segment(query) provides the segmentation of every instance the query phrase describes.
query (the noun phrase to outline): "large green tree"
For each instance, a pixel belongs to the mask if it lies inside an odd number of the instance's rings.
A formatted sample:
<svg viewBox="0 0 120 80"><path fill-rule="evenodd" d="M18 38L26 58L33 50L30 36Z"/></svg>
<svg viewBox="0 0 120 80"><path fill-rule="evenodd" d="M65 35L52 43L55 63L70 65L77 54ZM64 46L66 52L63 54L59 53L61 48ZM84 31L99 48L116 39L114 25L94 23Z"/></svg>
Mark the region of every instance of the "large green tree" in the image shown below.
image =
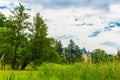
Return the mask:
<svg viewBox="0 0 120 80"><path fill-rule="evenodd" d="M23 5L19 4L18 9L19 10L11 11L13 15L11 17L11 21L8 21L13 23L10 28L11 28L12 32L12 40L11 44L13 48L12 59L12 69L17 69L18 67L18 65L17 62L18 64L17 60L18 62L17 57L19 57L18 51L21 46L22 42L23 43L25 36L26 38L25 30L28 28L29 22L26 21L29 17L28 13L25 12L25 7Z"/></svg>
<svg viewBox="0 0 120 80"><path fill-rule="evenodd" d="M105 51L101 49L96 49L91 53L92 55L92 62L94 63L105 62L106 60L106 55L107 55Z"/></svg>
<svg viewBox="0 0 120 80"><path fill-rule="evenodd" d="M12 47L10 43L11 41L11 33L12 33L11 29L6 26L7 19L6 18L4 15L5 14L0 13L0 53L1 61L0 59L1 64L5 64L10 62L11 55L12 49ZM2 67L2 66L1 65L1 67Z"/></svg>
<svg viewBox="0 0 120 80"><path fill-rule="evenodd" d="M31 62L35 63L33 64L35 65L39 65L44 62L48 62L46 61L52 62L59 61L59 56L56 52L55 47L55 42L54 44L55 40L53 38L49 38L47 35L47 27L39 13L38 12L34 18L33 18L34 20L32 28L30 29L31 33L30 37L28 38L30 38L29 43L29 51L28 49L29 53L29 56L25 58L24 59L23 63L24 62L21 68L21 69L25 69L26 66Z"/></svg>
<svg viewBox="0 0 120 80"><path fill-rule="evenodd" d="M10 41L11 37L10 33L11 35L11 30L9 28L5 27L0 27L0 53L1 61L0 59L1 65L2 68L2 64L6 65L4 64L9 63L10 59L11 55L10 57L12 50L12 48L9 41ZM3 58L3 56L4 56L4 57Z"/></svg>

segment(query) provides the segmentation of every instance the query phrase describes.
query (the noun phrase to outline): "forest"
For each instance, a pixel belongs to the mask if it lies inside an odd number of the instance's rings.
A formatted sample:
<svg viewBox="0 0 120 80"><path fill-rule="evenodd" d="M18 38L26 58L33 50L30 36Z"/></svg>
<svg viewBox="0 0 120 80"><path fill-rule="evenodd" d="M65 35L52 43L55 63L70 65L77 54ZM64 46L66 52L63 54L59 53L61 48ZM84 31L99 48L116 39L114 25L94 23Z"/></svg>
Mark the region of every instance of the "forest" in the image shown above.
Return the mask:
<svg viewBox="0 0 120 80"><path fill-rule="evenodd" d="M48 70L48 72L42 71L45 73L40 73L42 77L40 78L44 77L42 80L48 80L51 78L51 79L50 80L76 80L88 80L88 78L84 76L82 72L79 74L77 71L79 71L79 67L81 67L81 69L85 71L85 70L84 67L88 68L88 70L93 70L94 68L97 72L97 69L93 67L100 64L100 68L97 66L98 69L102 70L104 67L109 73L109 69L115 69L115 67L113 68L111 67L113 63L115 65L117 64L119 67L120 57L120 51L119 49L115 56L101 49L96 49L91 52L89 51L85 48L81 48L77 45L75 43L72 39L70 40L68 45L67 47L63 47L63 45L61 41L54 38L48 36L48 29L47 25L44 21L42 16L38 12L33 18L33 22L30 22L29 20L31 15L28 14L30 13L26 13L25 8L22 4L19 4L17 10L11 11L10 10L11 14L8 18L4 14L0 13L0 69L3 70L29 70L33 69L37 70L40 68L42 68L41 72L45 67L45 70ZM56 79L58 78L54 76L52 72L50 74L49 70L52 70L54 71L53 67L63 71L61 72L58 71L61 75L60 79ZM68 78L68 74L67 74L63 72L65 68L69 71L71 72L70 70L73 70L74 73L74 68L76 72L72 78L73 79ZM114 79L118 80L119 76L116 76L120 74L120 73L115 72L117 75L114 76ZM108 74L109 80L112 80L111 75ZM42 79L35 79L31 78L33 79L29 79L27 80L40 80ZM15 80L10 77L10 79L4 79L7 80ZM107 62L110 67L106 68ZM66 79L62 79L62 76L67 77ZM45 79L45 75L49 75L47 79L46 77ZM106 79L106 75L103 79L99 79L101 80ZM55 70L55 74L58 76L57 72ZM89 74L86 74L86 76L90 74L93 75L89 72L88 71ZM79 77L82 73L81 77L79 78L77 75L79 75ZM94 80L96 80L97 77L94 77ZM49 63L51 65L48 67ZM55 77L52 79L52 78L52 76ZM93 80L93 78L89 79L92 80ZM102 63L103 65L102 67L101 65ZM113 74L115 70L113 70ZM16 73L18 72L14 72L12 73ZM20 80L24 80L23 79L19 79ZM82 65L84 65L85 66L83 67ZM95 71L92 72L95 73ZM71 73L70 73L71 75L73 74ZM101 75L103 74L101 73L100 73ZM67 68L68 66L68 70ZM26 80L28 79L26 79L24 78Z"/></svg>

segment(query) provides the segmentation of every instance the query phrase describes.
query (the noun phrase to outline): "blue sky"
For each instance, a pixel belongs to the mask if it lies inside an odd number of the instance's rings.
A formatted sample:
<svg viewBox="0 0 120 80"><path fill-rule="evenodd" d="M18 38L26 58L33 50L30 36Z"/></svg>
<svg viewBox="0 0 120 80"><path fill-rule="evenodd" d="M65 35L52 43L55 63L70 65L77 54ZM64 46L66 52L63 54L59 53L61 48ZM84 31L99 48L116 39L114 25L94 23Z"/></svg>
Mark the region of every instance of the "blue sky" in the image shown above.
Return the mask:
<svg viewBox="0 0 120 80"><path fill-rule="evenodd" d="M120 0L53 0L55 1L51 0L18 0L24 3L32 4L41 5L45 8L65 8L73 6L74 7L90 7L99 9L103 9L107 11L109 11L109 6L112 4L120 3Z"/></svg>
<svg viewBox="0 0 120 80"><path fill-rule="evenodd" d="M57 8L55 7L59 8L63 8L72 6L79 7L84 6L88 6L96 8L100 8L105 9L109 7L109 5L116 3L119 3L120 1L118 0L53 0L55 1L51 0L19 0L19 1L31 4L41 5L47 8Z"/></svg>
<svg viewBox="0 0 120 80"><path fill-rule="evenodd" d="M50 37L54 37L61 40L63 43L66 47L72 37L76 44L80 46L80 48L86 47L87 49L91 51L97 48L100 48L105 50L109 53L115 54L117 49L120 48L120 37L119 39L120 31L120 0L4 0L6 1L0 0L0 12L2 12L7 16L10 14L7 9L7 8L12 9L14 10L18 3L20 2L26 6L26 11L28 11L32 16L36 14L34 13L40 12L41 15L45 21L48 27L48 32ZM32 17L29 19L32 20ZM14 5L14 6L11 5L15 4Z"/></svg>

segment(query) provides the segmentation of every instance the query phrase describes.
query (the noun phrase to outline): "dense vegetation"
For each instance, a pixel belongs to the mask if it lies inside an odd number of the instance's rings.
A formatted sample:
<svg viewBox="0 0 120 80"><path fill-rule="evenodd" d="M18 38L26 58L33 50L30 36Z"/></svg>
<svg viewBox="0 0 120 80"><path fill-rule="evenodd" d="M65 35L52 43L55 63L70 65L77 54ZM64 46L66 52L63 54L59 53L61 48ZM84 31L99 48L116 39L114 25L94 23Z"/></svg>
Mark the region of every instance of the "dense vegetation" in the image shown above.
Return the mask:
<svg viewBox="0 0 120 80"><path fill-rule="evenodd" d="M11 16L6 18L1 12L0 15L0 22L1 20L0 27L0 51L1 63L1 68L3 68L2 66L6 66L4 65L6 64L10 65L12 69L25 69L27 65L31 63L32 62L34 67L41 64L41 63L46 62L58 62L59 60L59 56L56 51L55 44L55 39L53 38L49 38L47 35L47 27L39 13L38 12L34 18L33 17L33 22L28 22L28 20L30 16L29 14L25 12L25 9L23 5L19 4L18 9L19 10L11 11L12 15Z"/></svg>
<svg viewBox="0 0 120 80"><path fill-rule="evenodd" d="M64 65L49 63L50 64L46 63L48 64L43 64L40 68L39 66L39 70L33 71L35 70L25 71L6 71L8 70L4 71L0 71L0 79L3 80L119 80L120 78L120 63L113 63L101 64L97 64L81 63L76 63L72 65Z"/></svg>

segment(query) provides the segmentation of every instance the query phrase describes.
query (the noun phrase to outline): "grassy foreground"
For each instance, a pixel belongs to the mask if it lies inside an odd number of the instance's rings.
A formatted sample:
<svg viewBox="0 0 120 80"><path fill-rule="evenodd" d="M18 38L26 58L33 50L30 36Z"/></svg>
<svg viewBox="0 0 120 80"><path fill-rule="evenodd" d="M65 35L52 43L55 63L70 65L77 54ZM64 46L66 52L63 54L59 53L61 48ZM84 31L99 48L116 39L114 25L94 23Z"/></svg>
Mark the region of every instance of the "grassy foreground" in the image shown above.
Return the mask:
<svg viewBox="0 0 120 80"><path fill-rule="evenodd" d="M40 70L34 71L35 70L15 71L11 70L0 71L0 80L120 80L120 63L111 63L97 64L81 63L76 63L72 65L64 65L49 63L45 64L44 64L38 69Z"/></svg>

